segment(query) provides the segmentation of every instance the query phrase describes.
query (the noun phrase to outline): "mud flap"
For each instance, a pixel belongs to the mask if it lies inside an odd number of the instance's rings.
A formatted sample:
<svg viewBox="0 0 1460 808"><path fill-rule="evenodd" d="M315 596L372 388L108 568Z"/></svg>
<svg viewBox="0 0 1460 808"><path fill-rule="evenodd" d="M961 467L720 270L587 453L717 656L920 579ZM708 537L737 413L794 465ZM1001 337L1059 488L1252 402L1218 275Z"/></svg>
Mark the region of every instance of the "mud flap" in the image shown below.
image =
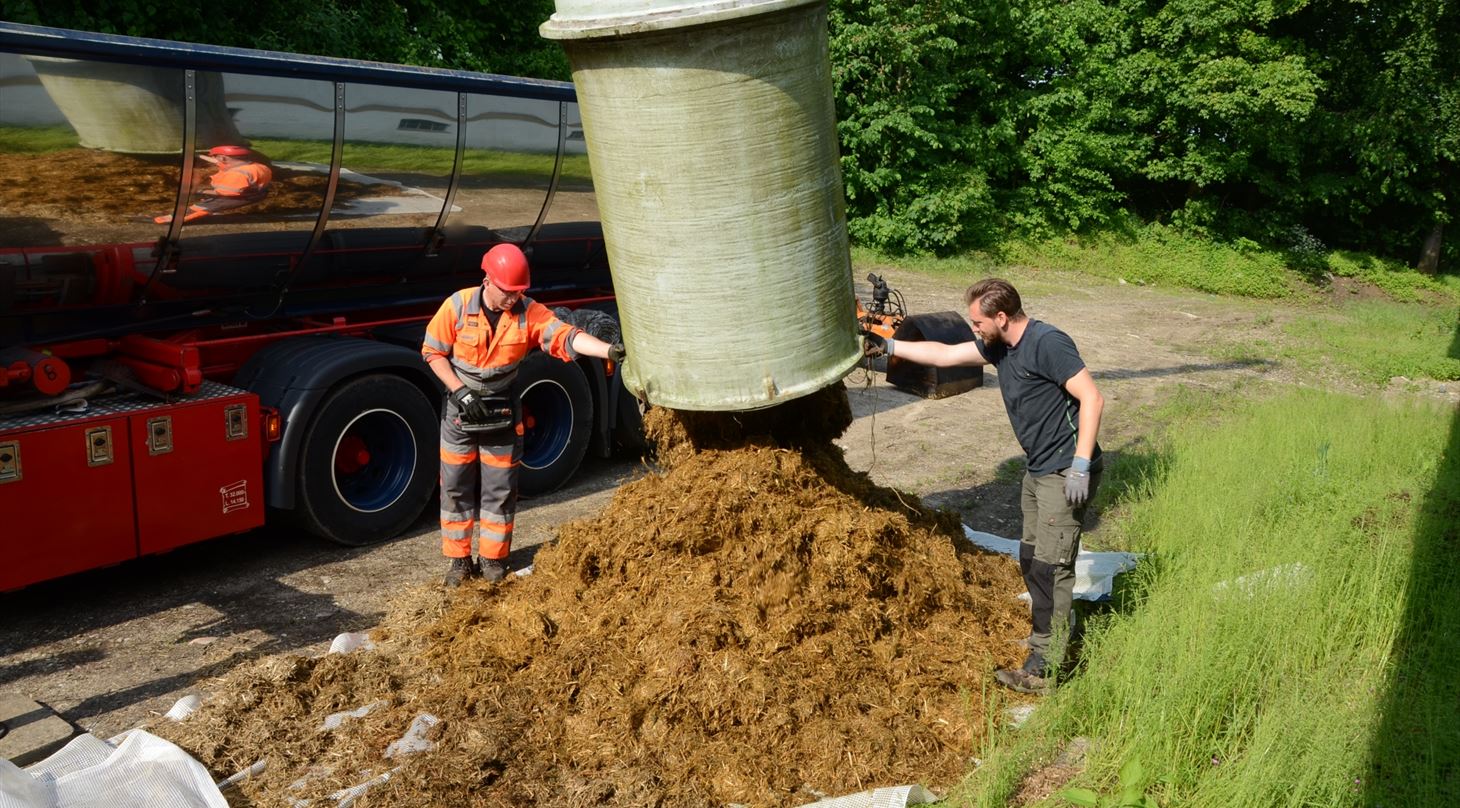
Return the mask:
<svg viewBox="0 0 1460 808"><path fill-rule="evenodd" d="M890 384L921 397L935 399L953 396L981 386L983 382L983 367L936 368L913 363L894 356L887 359L886 376ZM956 312L948 311L907 316L894 334L894 339L925 340L954 344L974 340L974 333L966 320Z"/></svg>

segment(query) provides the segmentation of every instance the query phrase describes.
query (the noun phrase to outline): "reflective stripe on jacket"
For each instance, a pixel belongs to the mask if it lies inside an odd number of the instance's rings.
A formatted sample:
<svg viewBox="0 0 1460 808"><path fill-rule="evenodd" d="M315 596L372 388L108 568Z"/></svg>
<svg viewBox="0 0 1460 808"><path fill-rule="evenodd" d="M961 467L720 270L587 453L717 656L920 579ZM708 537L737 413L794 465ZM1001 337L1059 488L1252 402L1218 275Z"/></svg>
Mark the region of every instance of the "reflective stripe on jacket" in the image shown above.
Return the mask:
<svg viewBox="0 0 1460 808"><path fill-rule="evenodd" d="M579 356L572 346L572 338L579 330L557 319L548 308L526 297L522 298L510 310L502 312L494 334L482 301L482 286L457 291L446 299L427 327L422 349L423 358L428 362L436 356L448 358L459 378L476 389L496 393L506 390L515 377L519 363L535 346L562 360L571 361Z"/></svg>
<svg viewBox="0 0 1460 808"><path fill-rule="evenodd" d="M219 171L209 179L213 190L221 196L232 197L263 195L272 179L272 170L262 163L248 163L234 166Z"/></svg>

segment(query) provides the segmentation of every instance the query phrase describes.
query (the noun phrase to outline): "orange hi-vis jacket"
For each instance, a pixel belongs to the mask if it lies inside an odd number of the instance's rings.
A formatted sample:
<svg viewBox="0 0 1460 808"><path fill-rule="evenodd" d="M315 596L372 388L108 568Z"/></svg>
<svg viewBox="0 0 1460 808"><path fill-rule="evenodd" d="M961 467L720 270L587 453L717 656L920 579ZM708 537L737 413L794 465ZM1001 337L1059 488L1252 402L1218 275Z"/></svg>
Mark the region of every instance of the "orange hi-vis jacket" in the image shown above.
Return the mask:
<svg viewBox="0 0 1460 808"><path fill-rule="evenodd" d="M272 180L272 171L268 166L261 163L247 163L229 167L214 174L210 179L211 186L218 195L226 197L239 197L260 196L264 194Z"/></svg>
<svg viewBox="0 0 1460 808"><path fill-rule="evenodd" d="M436 356L446 357L463 383L478 391L495 394L505 392L515 378L519 362L536 346L565 361L575 360L579 354L572 346L573 337L580 330L557 319L548 308L524 296L507 311L502 312L493 334L483 302L481 286L457 291L446 299L427 327L422 349L423 358L429 363Z"/></svg>

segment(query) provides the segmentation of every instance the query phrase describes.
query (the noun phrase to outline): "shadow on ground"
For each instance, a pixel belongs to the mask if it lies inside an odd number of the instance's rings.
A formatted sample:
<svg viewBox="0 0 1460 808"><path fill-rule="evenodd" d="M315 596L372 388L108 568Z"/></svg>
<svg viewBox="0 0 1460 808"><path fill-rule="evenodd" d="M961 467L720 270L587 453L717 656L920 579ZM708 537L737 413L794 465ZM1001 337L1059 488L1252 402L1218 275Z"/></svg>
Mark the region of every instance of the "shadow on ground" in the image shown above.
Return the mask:
<svg viewBox="0 0 1460 808"><path fill-rule="evenodd" d="M1388 686L1381 707L1381 720L1370 742L1371 773L1363 785L1363 805L1451 805L1460 793L1460 681L1460 552L1460 412L1457 408L1432 490L1425 496L1413 538L1413 555L1401 632L1395 641ZM1460 359L1460 331L1458 327L1448 355Z"/></svg>
<svg viewBox="0 0 1460 808"><path fill-rule="evenodd" d="M1211 363L1191 363L1162 367L1134 369L1112 369L1092 370L1091 375L1096 381L1183 376L1205 372L1216 372L1248 369L1264 371L1277 367L1278 363L1272 360L1255 358Z"/></svg>
<svg viewBox="0 0 1460 808"><path fill-rule="evenodd" d="M196 681L226 672L237 664L263 654L297 651L344 632L362 630L378 622L380 614L366 614L339 607L333 594L305 592L285 582L289 575L318 566L356 558L370 548L337 548L283 528L266 528L246 534L210 541L171 552L32 586L0 597L0 672L0 686L111 658L110 643L88 634L135 622L142 641L157 643L159 627L148 624L149 619L174 609L205 605L218 616L167 639L172 645L261 631L267 639L253 647L179 671L159 665L159 675L89 696L64 711L66 719L80 721L183 688ZM26 660L26 650L61 644L81 647ZM432 529L422 521L401 542Z"/></svg>

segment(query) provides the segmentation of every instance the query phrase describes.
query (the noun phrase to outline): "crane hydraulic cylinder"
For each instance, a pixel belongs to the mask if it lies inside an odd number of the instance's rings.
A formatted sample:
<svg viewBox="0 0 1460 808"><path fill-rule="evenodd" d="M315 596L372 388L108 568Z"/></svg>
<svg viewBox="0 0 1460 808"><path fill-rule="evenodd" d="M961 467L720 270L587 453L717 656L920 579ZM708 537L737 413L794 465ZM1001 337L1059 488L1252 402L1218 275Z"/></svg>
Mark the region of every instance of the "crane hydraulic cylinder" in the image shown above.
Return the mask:
<svg viewBox="0 0 1460 808"><path fill-rule="evenodd" d="M0 349L0 388L28 385L44 395L52 396L60 394L70 385L71 377L69 365L61 358L19 347Z"/></svg>

